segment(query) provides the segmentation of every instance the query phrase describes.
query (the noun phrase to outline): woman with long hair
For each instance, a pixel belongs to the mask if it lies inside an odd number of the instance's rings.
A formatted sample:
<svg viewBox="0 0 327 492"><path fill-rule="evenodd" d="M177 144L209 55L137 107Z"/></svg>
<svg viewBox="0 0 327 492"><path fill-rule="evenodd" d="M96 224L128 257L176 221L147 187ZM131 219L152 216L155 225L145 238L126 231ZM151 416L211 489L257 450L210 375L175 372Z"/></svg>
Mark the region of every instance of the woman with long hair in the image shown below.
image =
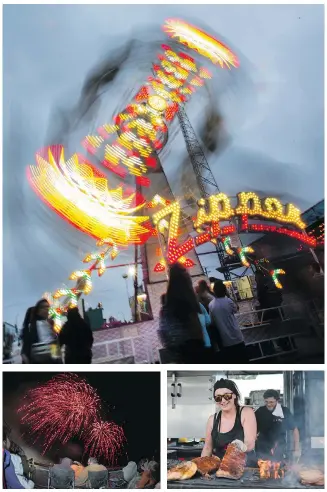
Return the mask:
<svg viewBox="0 0 327 492"><path fill-rule="evenodd" d="M221 379L215 383L213 391L214 399L217 405L217 413L210 416L207 423L205 443L201 456L203 457L215 455L222 459L228 446L233 440L240 440L247 446L247 454L254 450L257 431L257 427L255 414L252 408L246 407L240 405L240 393L236 385L232 380L226 379Z"/></svg>
<svg viewBox="0 0 327 492"><path fill-rule="evenodd" d="M195 294L190 276L185 268L181 265L177 263L171 266L166 297L159 316L159 336L163 346L170 354L171 361L179 363L202 363L209 362L206 358L206 354L204 346L204 339L201 325L198 314L202 314L200 305Z"/></svg>
<svg viewBox="0 0 327 492"><path fill-rule="evenodd" d="M49 311L50 305L46 299L41 299L36 304L34 308L29 308L26 313L22 332L22 357L23 363L36 363L40 364L45 363L57 363L60 359L60 355L58 350L57 337L53 329L53 322L49 318Z"/></svg>

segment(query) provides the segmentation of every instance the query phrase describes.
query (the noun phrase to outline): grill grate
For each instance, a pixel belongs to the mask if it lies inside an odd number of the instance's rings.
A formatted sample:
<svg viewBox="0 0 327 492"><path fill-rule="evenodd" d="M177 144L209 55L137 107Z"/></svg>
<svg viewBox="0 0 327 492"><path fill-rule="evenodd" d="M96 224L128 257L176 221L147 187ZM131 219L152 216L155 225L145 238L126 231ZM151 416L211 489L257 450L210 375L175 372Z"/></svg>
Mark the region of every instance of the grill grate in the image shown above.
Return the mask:
<svg viewBox="0 0 327 492"><path fill-rule="evenodd" d="M168 489L216 489L229 488L238 489L242 488L273 489L322 489L325 487L309 486L302 485L297 477L291 473L287 473L283 479L270 479L264 480L259 478L259 469L251 469L247 468L242 478L238 480L231 480L223 478L218 478L213 474L210 479L203 478L197 475L191 479L180 481L168 481ZM169 460L169 468L174 465L171 463L175 460Z"/></svg>

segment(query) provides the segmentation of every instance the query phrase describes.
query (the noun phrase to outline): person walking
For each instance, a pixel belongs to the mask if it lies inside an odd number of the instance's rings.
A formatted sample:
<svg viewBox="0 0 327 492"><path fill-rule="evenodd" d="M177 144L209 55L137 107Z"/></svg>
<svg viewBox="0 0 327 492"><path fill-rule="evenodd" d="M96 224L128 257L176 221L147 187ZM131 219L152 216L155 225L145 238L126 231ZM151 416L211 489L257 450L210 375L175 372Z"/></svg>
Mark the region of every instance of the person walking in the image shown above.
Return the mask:
<svg viewBox="0 0 327 492"><path fill-rule="evenodd" d="M203 363L207 362L204 344L204 339L201 325L198 314L202 314L200 306L195 294L190 276L185 268L181 265L177 263L170 267L168 286L164 304L161 309L159 317L159 329L158 333L163 346L169 354L170 362L181 363Z"/></svg>
<svg viewBox="0 0 327 492"><path fill-rule="evenodd" d="M59 348L57 341L57 336L53 328L53 322L49 318L49 311L50 305L46 299L40 299L33 309L29 308L26 313L21 337L22 339L22 350L21 354L23 363L34 363L38 364L49 363L56 363L61 362L61 358Z"/></svg>
<svg viewBox="0 0 327 492"><path fill-rule="evenodd" d="M91 364L92 360L92 354L93 336L92 331L89 325L81 316L77 307L68 310L67 315L67 320L59 334L59 342L60 346L65 346L65 357L64 359L66 364L84 364L82 363Z"/></svg>
<svg viewBox="0 0 327 492"><path fill-rule="evenodd" d="M218 343L221 351L219 355L220 361L222 363L248 363L249 361L244 340L243 335L235 315L237 311L237 307L233 301L227 296L227 290L225 285L221 280L217 280L214 285L214 289L213 289L215 297L209 304L209 310L212 322L218 339Z"/></svg>

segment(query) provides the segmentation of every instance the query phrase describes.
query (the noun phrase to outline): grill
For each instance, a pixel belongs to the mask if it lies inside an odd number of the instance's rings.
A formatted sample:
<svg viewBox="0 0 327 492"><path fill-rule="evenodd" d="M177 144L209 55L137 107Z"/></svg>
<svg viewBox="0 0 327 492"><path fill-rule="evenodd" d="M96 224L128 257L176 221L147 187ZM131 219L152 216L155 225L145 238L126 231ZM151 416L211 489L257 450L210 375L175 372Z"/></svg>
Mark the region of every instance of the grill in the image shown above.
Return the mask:
<svg viewBox="0 0 327 492"><path fill-rule="evenodd" d="M301 484L297 476L290 472L285 474L284 479L259 479L259 468L246 468L242 478L238 480L231 480L222 478L218 478L213 474L211 479L207 479L202 477L197 476L191 479L178 481L168 481L168 489L216 489L229 488L238 489L242 488L273 489L324 489L324 486L310 486Z"/></svg>

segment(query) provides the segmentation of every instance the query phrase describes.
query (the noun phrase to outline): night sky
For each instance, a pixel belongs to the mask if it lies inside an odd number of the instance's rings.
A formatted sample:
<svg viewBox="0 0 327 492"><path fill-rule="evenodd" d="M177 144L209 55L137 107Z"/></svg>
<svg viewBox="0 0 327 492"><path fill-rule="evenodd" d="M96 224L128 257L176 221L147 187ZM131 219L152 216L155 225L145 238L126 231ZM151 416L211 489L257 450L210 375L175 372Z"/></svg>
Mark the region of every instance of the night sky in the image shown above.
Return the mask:
<svg viewBox="0 0 327 492"><path fill-rule="evenodd" d="M94 372L87 373L81 372L76 372L80 377L85 378L88 383L96 389L106 410L108 416L116 423L123 426L127 442L124 454L120 460L120 465L125 465L128 460L137 461L143 457L151 457L160 451L160 373ZM27 390L45 382L51 379L56 373L50 372L38 373L33 372L17 373L3 373L3 420L12 428L12 439L20 445L29 454L32 449L37 457L41 455L41 445L31 445L26 438L21 439L21 434L24 429L20 425L17 410ZM59 444L46 453L44 458L51 461L56 459L58 454L61 458L65 456L79 460L81 452L81 443L74 441L64 447Z"/></svg>

